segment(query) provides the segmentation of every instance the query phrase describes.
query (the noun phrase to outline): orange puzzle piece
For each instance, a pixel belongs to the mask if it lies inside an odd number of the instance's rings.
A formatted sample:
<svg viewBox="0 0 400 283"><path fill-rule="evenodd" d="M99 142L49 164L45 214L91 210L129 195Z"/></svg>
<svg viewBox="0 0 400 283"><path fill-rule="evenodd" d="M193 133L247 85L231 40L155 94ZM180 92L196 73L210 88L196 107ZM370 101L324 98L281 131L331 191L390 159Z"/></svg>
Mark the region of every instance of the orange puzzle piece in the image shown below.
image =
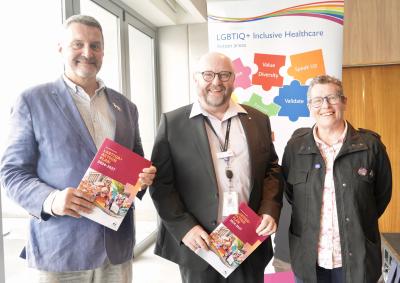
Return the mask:
<svg viewBox="0 0 400 283"><path fill-rule="evenodd" d="M315 50L303 53L296 54L290 56L291 63L291 67L287 71L289 75L299 82L304 85L309 78L312 78L318 75L325 75L325 70L322 49L317 49L319 50Z"/></svg>

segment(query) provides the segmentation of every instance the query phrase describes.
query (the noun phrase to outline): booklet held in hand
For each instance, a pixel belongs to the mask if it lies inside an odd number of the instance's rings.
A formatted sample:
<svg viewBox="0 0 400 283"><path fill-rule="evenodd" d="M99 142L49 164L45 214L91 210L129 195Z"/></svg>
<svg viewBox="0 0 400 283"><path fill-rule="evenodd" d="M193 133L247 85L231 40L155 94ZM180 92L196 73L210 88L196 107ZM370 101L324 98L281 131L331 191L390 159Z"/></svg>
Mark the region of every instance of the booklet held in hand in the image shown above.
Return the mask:
<svg viewBox="0 0 400 283"><path fill-rule="evenodd" d="M131 206L136 195L141 188L141 184L138 180L138 176L143 169L151 166L151 162L140 156L129 149L109 139L105 139L91 163L77 189L93 197L95 206L94 210L90 214L84 213L80 213L84 216L109 228L117 231L125 216Z"/></svg>
<svg viewBox="0 0 400 283"><path fill-rule="evenodd" d="M258 236L256 229L261 222L261 217L256 214L247 204L242 202L239 207L239 213L228 216L210 235L210 244L209 251L205 251L204 249L199 249L195 252L205 260L219 272L223 276L226 278L269 236Z"/></svg>

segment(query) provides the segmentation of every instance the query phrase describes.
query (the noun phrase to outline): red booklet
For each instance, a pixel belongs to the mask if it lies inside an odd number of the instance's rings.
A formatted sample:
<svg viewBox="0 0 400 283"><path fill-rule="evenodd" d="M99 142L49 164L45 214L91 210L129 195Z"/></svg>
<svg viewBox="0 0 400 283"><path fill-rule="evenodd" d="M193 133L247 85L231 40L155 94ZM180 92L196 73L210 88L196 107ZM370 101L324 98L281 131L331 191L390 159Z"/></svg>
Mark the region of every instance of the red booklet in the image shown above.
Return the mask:
<svg viewBox="0 0 400 283"><path fill-rule="evenodd" d="M138 181L138 174L142 172L143 168L150 167L151 162L147 160L123 146L109 139L105 139L103 143L92 161L77 189L85 193L95 197L95 208L91 214L82 213L82 215L107 227L116 231L122 222L137 193L141 189L141 185Z"/></svg>
<svg viewBox="0 0 400 283"><path fill-rule="evenodd" d="M239 207L239 213L228 216L210 235L211 240L209 251L199 249L195 252L212 266L222 275L226 278L269 236L257 236L256 229L261 222L261 217L256 214L244 201Z"/></svg>

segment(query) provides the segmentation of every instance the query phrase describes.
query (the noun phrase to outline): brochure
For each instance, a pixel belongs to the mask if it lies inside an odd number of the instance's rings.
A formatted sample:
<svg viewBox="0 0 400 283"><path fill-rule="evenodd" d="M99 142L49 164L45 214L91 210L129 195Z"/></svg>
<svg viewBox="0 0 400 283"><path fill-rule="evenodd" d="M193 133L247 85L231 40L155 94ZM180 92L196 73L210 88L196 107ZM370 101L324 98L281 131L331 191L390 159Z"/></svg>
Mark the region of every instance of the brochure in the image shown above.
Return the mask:
<svg viewBox="0 0 400 283"><path fill-rule="evenodd" d="M81 213L82 215L107 227L117 231L132 203L137 193L141 189L141 185L138 179L138 174L145 168L150 167L151 162L147 160L125 147L109 139L105 139L103 143L92 161L77 189L85 193L95 197L95 207L91 214Z"/></svg>
<svg viewBox="0 0 400 283"><path fill-rule="evenodd" d="M256 214L246 203L242 202L239 207L239 213L228 216L224 220L210 235L210 244L209 251L205 251L204 249L199 249L195 252L205 260L219 272L223 276L226 278L269 236L257 236L256 229L261 222L261 217Z"/></svg>

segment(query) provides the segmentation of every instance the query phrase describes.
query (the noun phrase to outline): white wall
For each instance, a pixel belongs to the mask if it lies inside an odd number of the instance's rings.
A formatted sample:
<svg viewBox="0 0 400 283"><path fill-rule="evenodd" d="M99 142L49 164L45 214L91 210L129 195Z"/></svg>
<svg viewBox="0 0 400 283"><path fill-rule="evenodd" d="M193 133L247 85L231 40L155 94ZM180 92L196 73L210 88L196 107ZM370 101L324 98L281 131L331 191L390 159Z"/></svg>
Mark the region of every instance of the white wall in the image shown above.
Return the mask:
<svg viewBox="0 0 400 283"><path fill-rule="evenodd" d="M159 52L160 83L161 105L161 112L165 112L170 111L193 102L196 96L193 88L192 73L194 67L200 56L208 51L208 38L207 23L202 24L181 25L162 27L158 29Z"/></svg>

